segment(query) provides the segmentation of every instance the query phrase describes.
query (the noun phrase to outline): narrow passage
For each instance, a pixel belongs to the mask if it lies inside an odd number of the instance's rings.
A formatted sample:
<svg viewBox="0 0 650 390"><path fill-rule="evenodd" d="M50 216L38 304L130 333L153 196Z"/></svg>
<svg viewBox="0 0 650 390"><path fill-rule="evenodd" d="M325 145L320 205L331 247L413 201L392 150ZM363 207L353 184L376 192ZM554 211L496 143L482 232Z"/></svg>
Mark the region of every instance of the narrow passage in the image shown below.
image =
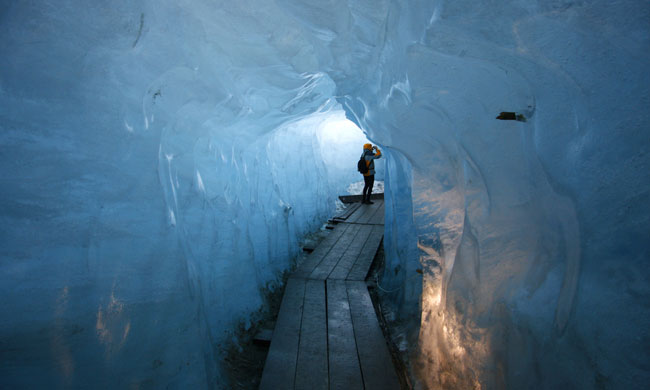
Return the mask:
<svg viewBox="0 0 650 390"><path fill-rule="evenodd" d="M384 211L383 194L377 194L373 196L374 204L350 203L345 211L333 218L332 222L336 224L331 234L323 240L288 279L259 388L261 389L400 389L399 381L385 340L379 325L365 281L383 237ZM357 199L351 197L342 197L343 202L352 202Z"/></svg>

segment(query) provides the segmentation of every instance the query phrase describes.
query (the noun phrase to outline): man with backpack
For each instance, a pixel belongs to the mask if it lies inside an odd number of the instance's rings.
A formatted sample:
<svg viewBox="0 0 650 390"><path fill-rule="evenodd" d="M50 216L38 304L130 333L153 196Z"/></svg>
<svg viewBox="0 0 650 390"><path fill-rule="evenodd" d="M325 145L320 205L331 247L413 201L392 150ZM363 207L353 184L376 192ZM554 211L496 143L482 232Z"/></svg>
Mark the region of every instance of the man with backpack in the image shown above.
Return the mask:
<svg viewBox="0 0 650 390"><path fill-rule="evenodd" d="M363 147L363 152L358 163L358 171L363 174L364 178L363 198L362 203L367 204L373 204L370 199L374 182L375 169L374 164L375 159L381 158L381 151L375 146L367 142ZM374 149L376 153L373 152Z"/></svg>

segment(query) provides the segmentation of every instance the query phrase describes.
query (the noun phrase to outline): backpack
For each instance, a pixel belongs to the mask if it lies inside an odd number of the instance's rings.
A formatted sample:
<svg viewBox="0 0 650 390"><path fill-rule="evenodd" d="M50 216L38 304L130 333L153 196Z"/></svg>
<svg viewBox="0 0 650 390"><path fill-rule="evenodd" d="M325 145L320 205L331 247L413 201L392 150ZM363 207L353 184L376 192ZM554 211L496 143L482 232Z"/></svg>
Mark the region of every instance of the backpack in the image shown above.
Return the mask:
<svg viewBox="0 0 650 390"><path fill-rule="evenodd" d="M362 174L364 174L368 173L369 169L367 163L366 165L365 155L359 159L357 166L358 171Z"/></svg>

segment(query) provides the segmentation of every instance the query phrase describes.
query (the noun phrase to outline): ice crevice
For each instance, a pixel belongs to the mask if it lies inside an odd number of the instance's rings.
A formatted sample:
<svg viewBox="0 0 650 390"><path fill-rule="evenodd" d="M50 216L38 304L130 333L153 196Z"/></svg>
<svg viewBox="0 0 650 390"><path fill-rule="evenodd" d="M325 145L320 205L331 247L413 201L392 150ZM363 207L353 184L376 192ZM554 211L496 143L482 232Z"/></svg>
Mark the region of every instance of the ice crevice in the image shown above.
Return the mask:
<svg viewBox="0 0 650 390"><path fill-rule="evenodd" d="M401 328L402 351L417 389L542 389L575 388L639 389L649 382L650 252L646 229L650 222L649 116L650 6L643 1L494 1L487 5L469 1L367 0L117 1L107 5L68 0L52 3L44 0L0 5L0 154L2 178L0 292L0 388L230 388L223 370L223 349L238 327L250 327L256 311L299 251L300 240L334 213L336 197L360 178L354 168L364 141L379 145L385 156L376 169L385 189L384 273L378 280Z"/></svg>

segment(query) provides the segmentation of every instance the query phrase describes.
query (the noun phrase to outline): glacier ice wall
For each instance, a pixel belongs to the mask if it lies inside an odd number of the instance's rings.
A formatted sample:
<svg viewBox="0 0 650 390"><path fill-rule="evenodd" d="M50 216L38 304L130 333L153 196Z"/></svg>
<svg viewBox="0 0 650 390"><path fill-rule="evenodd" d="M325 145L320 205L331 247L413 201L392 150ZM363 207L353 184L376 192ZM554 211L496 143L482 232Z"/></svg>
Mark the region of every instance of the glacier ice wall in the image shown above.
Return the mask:
<svg viewBox="0 0 650 390"><path fill-rule="evenodd" d="M642 388L649 378L647 325L650 315L646 303L649 291L647 227L649 218L648 119L650 40L647 3L591 1L531 2L502 1L485 4L440 1L423 4L417 10L391 2L381 61L347 104L364 128L397 153L387 181L393 207L386 212L393 226L387 226L388 265L385 285L401 288L395 296L406 316L421 315L416 371L426 387L436 388ZM413 261L416 244L424 274L420 301ZM522 113L527 122L494 120L501 111ZM418 240L409 239L414 229Z"/></svg>
<svg viewBox="0 0 650 390"><path fill-rule="evenodd" d="M117 2L96 5L78 1L51 2L37 1L1 5L0 123L2 142L2 258L0 320L1 349L0 387L138 387L211 388L221 385L218 361L229 332L262 304L263 290L273 285L298 251L298 238L318 228L333 210L335 173L326 171L318 138L324 123L344 115L333 99L335 86L327 75L310 68L309 58L295 52L305 46L291 31L278 31L281 14L267 21L264 10L258 15L250 14L252 3L223 7L211 2ZM292 52L299 64L286 61L285 51Z"/></svg>
<svg viewBox="0 0 650 390"><path fill-rule="evenodd" d="M262 302L260 292L286 266L300 235L316 227L330 209L338 177L322 163L322 122L339 117L338 106L386 151L386 271L382 282L416 330L417 345L412 354L418 382L427 388L639 388L648 381L649 320L648 171L649 5L638 1L573 0L476 2L343 0L209 1L116 1L109 4L44 0L0 5L0 114L2 161L0 379L3 386L126 386L187 388L224 387L219 371L219 347L230 328ZM526 122L495 120L501 110L524 114Z"/></svg>

